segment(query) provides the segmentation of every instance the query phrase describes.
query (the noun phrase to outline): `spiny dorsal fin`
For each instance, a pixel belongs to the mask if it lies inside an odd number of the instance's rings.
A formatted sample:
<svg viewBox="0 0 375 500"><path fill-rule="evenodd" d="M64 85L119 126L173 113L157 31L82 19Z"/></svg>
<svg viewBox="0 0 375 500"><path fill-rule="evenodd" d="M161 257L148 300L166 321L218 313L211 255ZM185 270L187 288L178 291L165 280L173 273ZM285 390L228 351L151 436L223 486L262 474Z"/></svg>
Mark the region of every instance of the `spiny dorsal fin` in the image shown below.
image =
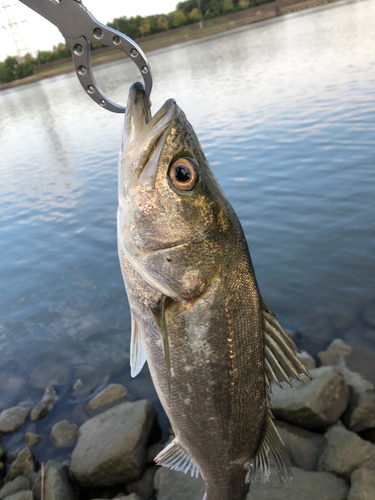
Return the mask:
<svg viewBox="0 0 375 500"><path fill-rule="evenodd" d="M302 381L301 375L304 374L311 378L311 376L299 359L296 353L298 349L278 321L275 315L262 303L263 328L265 344L264 348L265 358L266 385L269 393L272 393L271 385L274 381L281 388L280 382L286 381L293 388L292 379Z"/></svg>
<svg viewBox="0 0 375 500"><path fill-rule="evenodd" d="M131 337L130 356L131 376L136 377L142 369L146 361L146 356L141 336L137 322L132 312L131 317Z"/></svg>
<svg viewBox="0 0 375 500"><path fill-rule="evenodd" d="M261 481L263 484L269 481L270 471L270 466L269 457L270 455L276 468L281 482L292 481L291 465L285 447L277 430L272 420L272 416L270 411L268 411L265 424L262 440L255 456L251 461L246 463L244 467L248 471L245 479L246 483L252 483L256 478L259 471L261 475Z"/></svg>
<svg viewBox="0 0 375 500"><path fill-rule="evenodd" d="M160 452L154 460L158 466L159 465L171 468L172 470L181 471L187 473L190 469L192 478L194 475L198 477L200 470L192 460L180 446L176 438L167 446L167 447Z"/></svg>

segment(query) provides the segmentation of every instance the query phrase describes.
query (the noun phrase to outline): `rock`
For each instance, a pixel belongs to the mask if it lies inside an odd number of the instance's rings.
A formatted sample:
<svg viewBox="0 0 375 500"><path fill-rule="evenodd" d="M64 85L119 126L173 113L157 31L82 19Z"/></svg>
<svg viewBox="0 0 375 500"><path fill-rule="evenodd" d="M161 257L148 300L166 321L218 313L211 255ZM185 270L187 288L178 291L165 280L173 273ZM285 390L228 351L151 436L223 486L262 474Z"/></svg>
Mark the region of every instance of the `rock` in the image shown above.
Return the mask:
<svg viewBox="0 0 375 500"><path fill-rule="evenodd" d="M334 426L327 431L324 436L323 452L318 462L317 469L332 472L348 479L354 470L360 468L363 463L375 456L375 446L368 442L362 439L356 434L348 430L343 426Z"/></svg>
<svg viewBox="0 0 375 500"><path fill-rule="evenodd" d="M351 486L347 500L375 500L375 472L370 470L361 468L354 471L351 476Z"/></svg>
<svg viewBox="0 0 375 500"><path fill-rule="evenodd" d="M153 464L155 464L154 460L157 455L166 447L166 444L154 444L147 448L146 462L148 465Z"/></svg>
<svg viewBox="0 0 375 500"><path fill-rule="evenodd" d="M21 491L30 490L31 488L31 480L25 477L20 476L9 482L3 486L0 491L0 500L4 500L4 499Z"/></svg>
<svg viewBox="0 0 375 500"><path fill-rule="evenodd" d="M57 395L52 387L47 387L43 396L42 400L35 406L31 412L31 421L35 421L39 420L43 418L53 409L57 402Z"/></svg>
<svg viewBox="0 0 375 500"><path fill-rule="evenodd" d="M155 477L154 484L156 491L156 500L202 500L205 493L205 484L200 474L198 478L193 477L189 474L184 474L181 472L174 471L165 467L160 467L157 471Z"/></svg>
<svg viewBox="0 0 375 500"><path fill-rule="evenodd" d="M33 371L30 376L29 381L30 385L36 388L44 390L49 386L60 386L64 385L69 381L70 377L69 371L62 364L58 364L51 360L46 360L38 365Z"/></svg>
<svg viewBox="0 0 375 500"><path fill-rule="evenodd" d="M346 344L340 339L335 339L325 352L319 352L318 356L323 366L328 365L332 365L336 367L343 376L346 384L349 388L350 392L348 407L343 417L343 419L348 428L356 432L365 430L375 426L375 401L374 386L359 374L348 369L346 365L346 357L351 354L352 348Z"/></svg>
<svg viewBox="0 0 375 500"><path fill-rule="evenodd" d="M373 384L366 380L358 373L353 372L345 368L339 368L350 391L349 404L347 409L343 416L343 419L348 428L355 432L361 431L375 427L375 397Z"/></svg>
<svg viewBox="0 0 375 500"><path fill-rule="evenodd" d="M11 465L8 473L5 479L6 483L15 479L20 476L24 476L32 480L34 477L34 472L35 468L34 457L28 446L18 453L17 457Z"/></svg>
<svg viewBox="0 0 375 500"><path fill-rule="evenodd" d="M158 468L157 466L153 466L147 469L146 469L141 478L134 482L127 484L126 489L127 494L136 494L140 500L148 500L153 498L155 490L154 487L154 478Z"/></svg>
<svg viewBox="0 0 375 500"><path fill-rule="evenodd" d="M33 500L33 494L31 490L27 491L21 491L10 496L6 497L6 500Z"/></svg>
<svg viewBox="0 0 375 500"><path fill-rule="evenodd" d="M114 498L114 499L119 500L141 500L139 496L137 494L133 493L127 496L124 495L120 496L116 495Z"/></svg>
<svg viewBox="0 0 375 500"><path fill-rule="evenodd" d="M292 482L281 484L275 468L271 468L270 481L268 484L260 484L259 479L252 485L250 493L247 495L246 500L337 500L346 500L348 488L346 481L326 472L318 472L306 471L292 467L293 478Z"/></svg>
<svg viewBox="0 0 375 500"><path fill-rule="evenodd" d="M375 444L375 428L370 428L372 429L368 429L359 433L360 437L361 437L366 440L371 442L371 443Z"/></svg>
<svg viewBox="0 0 375 500"><path fill-rule="evenodd" d="M78 431L78 427L74 424L73 424L66 420L55 423L51 430L51 438L57 447L62 447L69 444L77 435Z"/></svg>
<svg viewBox="0 0 375 500"><path fill-rule="evenodd" d="M303 351L299 354L297 354L297 355L300 360L304 365L308 371L309 371L316 368L316 364L314 359L307 351Z"/></svg>
<svg viewBox="0 0 375 500"><path fill-rule="evenodd" d="M374 350L371 350L353 346L352 351L345 359L347 368L352 371L360 373L364 378L370 382L375 385L375 354Z"/></svg>
<svg viewBox="0 0 375 500"><path fill-rule="evenodd" d="M45 468L45 479L44 496L45 500L77 500L76 494L69 482L67 473L64 466L61 463L53 461L48 461Z"/></svg>
<svg viewBox="0 0 375 500"><path fill-rule="evenodd" d="M0 433L5 434L10 434L16 431L23 425L27 418L29 414L29 410L19 406L18 406L5 410L0 413Z"/></svg>
<svg viewBox="0 0 375 500"><path fill-rule="evenodd" d="M134 403L124 402L90 419L80 427L78 442L72 453L70 468L70 472L81 487L113 486L134 481L140 477L144 469L146 458L146 444L155 416L155 410L148 401L142 400Z"/></svg>
<svg viewBox="0 0 375 500"><path fill-rule="evenodd" d="M20 450L15 450L10 453L7 454L6 464L12 464L17 458Z"/></svg>
<svg viewBox="0 0 375 500"><path fill-rule="evenodd" d="M74 392L75 391L79 391L82 390L84 386L82 380L80 379L78 379L75 383L73 387Z"/></svg>
<svg viewBox="0 0 375 500"><path fill-rule="evenodd" d="M349 400L349 391L340 372L332 367L321 367L310 371L314 380L305 379L304 385L296 383L294 390L288 388L284 391L275 386L273 390L276 399L272 399L272 412L277 417L293 424L309 428L322 428L327 427L336 423L346 408Z"/></svg>
<svg viewBox="0 0 375 500"><path fill-rule="evenodd" d="M34 433L28 432L27 434L26 432L24 439L25 443L28 447L32 447L35 446L40 443L40 442L42 438L41 436Z"/></svg>
<svg viewBox="0 0 375 500"><path fill-rule="evenodd" d="M280 421L275 420L275 424L284 443L292 464L302 469L311 471L316 470L316 465L323 449L323 435Z"/></svg>
<svg viewBox="0 0 375 500"><path fill-rule="evenodd" d="M2 460L6 453L6 450L3 444L1 434L0 437L0 460Z"/></svg>
<svg viewBox="0 0 375 500"><path fill-rule="evenodd" d="M119 384L110 384L93 398L89 402L87 406L87 410L95 410L98 408L113 402L117 401L122 398L126 396L128 391L123 385Z"/></svg>
<svg viewBox="0 0 375 500"><path fill-rule="evenodd" d="M0 372L0 391L7 391L10 393L16 394L20 392L24 387L26 383L26 380L18 376L13 375L6 372Z"/></svg>
<svg viewBox="0 0 375 500"><path fill-rule="evenodd" d="M322 351L318 353L318 358L322 366L346 366L345 362L345 358L352 352L352 348L341 339L335 339L329 346L326 351Z"/></svg>

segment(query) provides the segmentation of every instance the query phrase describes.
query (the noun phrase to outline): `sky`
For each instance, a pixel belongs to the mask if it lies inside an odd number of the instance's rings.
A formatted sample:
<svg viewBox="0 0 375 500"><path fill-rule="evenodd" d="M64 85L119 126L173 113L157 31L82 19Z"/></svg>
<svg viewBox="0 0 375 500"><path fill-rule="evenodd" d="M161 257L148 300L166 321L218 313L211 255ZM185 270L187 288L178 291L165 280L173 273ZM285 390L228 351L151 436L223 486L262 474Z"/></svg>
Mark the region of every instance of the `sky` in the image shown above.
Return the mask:
<svg viewBox="0 0 375 500"><path fill-rule="evenodd" d="M64 40L58 29L53 25L17 0L0 0L0 61L2 61L9 55L17 55L10 28L5 29L1 27L8 25L8 21L3 8L4 4L12 6L6 10L11 15L11 22L16 22L15 30L19 41L19 45L23 45L22 40L23 39L27 49L34 53L38 50L50 50L53 46ZM97 19L104 24L116 17L125 16L130 17L138 15L144 16L159 13L167 13L174 10L179 0L105 0L83 0L83 3L92 14Z"/></svg>

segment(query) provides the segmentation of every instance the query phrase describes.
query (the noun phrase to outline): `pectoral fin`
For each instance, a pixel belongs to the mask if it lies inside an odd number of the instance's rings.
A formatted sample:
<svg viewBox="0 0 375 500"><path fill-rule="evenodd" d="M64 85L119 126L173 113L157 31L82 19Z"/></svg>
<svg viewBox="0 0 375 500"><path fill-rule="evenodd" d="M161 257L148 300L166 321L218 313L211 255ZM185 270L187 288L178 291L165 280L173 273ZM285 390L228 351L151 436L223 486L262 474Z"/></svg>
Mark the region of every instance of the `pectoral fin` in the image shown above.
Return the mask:
<svg viewBox="0 0 375 500"><path fill-rule="evenodd" d="M181 471L187 473L190 469L191 473L191 476L194 476L198 477L200 470L196 464L192 460L180 446L176 438L168 446L160 452L154 460L156 464L171 468L172 470Z"/></svg>
<svg viewBox="0 0 375 500"><path fill-rule="evenodd" d="M159 331L162 342L164 355L165 359L166 370L169 392L171 387L171 368L170 353L169 340L166 322L166 311L167 307L170 302L169 297L164 296L158 306L151 308L153 315Z"/></svg>
<svg viewBox="0 0 375 500"><path fill-rule="evenodd" d="M295 379L302 382L301 375L304 374L311 378L310 374L301 362L296 354L297 348L283 328L282 328L275 315L262 303L263 328L264 336L264 351L265 357L264 362L266 374L266 380L268 391L272 394L271 385L274 382L281 387L280 382L285 381L293 388L292 380Z"/></svg>
<svg viewBox="0 0 375 500"><path fill-rule="evenodd" d="M136 377L142 369L146 361L146 356L141 336L137 322L135 318L132 313L131 318L131 337L130 356L131 376Z"/></svg>
<svg viewBox="0 0 375 500"><path fill-rule="evenodd" d="M267 415L263 433L262 440L258 448L257 452L252 460L244 465L244 468L248 471L245 479L246 483L252 483L256 478L259 471L261 475L261 482L264 483L268 482L270 474L270 464L269 457L271 457L276 468L281 482L286 482L292 480L291 465L285 447L275 426L272 420L271 412L268 412Z"/></svg>

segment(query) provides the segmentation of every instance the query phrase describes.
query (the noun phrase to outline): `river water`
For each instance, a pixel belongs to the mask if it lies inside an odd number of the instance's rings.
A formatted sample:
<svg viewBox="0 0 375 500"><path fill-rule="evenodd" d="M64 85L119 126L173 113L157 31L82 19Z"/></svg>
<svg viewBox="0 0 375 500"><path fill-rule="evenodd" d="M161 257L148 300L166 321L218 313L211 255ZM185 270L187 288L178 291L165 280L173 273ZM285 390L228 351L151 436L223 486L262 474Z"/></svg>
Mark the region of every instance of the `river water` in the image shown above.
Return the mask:
<svg viewBox="0 0 375 500"><path fill-rule="evenodd" d="M170 96L175 98L195 128L213 170L243 224L263 297L268 306L276 312L285 327L297 333L297 342L315 354L337 336L368 352L375 349L375 29L375 0L364 0L337 4L284 17L228 33L149 53L155 85L152 97L154 113ZM59 404L47 419L22 429L46 433L54 422L65 417L79 424L89 416L85 409L87 398L110 381L126 384L130 400L147 398L156 405L162 427L167 425L146 368L134 381L129 374L130 314L118 263L116 243L117 163L124 117L106 112L86 97L73 73L0 93L0 410L28 399L36 403L43 393L42 385L58 379ZM130 84L140 77L130 63L122 61L95 68L97 79L107 96L124 104ZM78 395L71 386L80 377L86 389ZM9 438L13 447L22 441L22 432Z"/></svg>

